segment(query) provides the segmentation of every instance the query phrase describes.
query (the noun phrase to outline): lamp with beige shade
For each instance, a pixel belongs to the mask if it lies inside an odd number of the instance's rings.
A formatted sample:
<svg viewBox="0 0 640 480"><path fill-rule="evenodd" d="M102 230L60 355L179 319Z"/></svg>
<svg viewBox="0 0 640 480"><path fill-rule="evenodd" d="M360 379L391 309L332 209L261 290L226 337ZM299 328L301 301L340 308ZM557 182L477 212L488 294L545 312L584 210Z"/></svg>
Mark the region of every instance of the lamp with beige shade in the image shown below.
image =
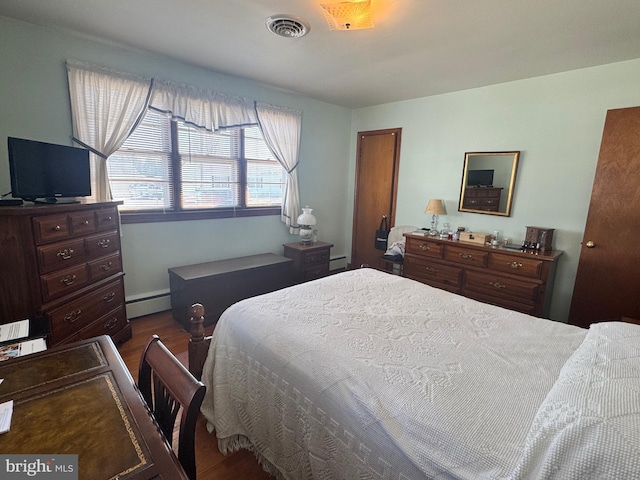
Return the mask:
<svg viewBox="0 0 640 480"><path fill-rule="evenodd" d="M425 210L425 214L432 214L431 228L429 234L430 236L434 236L438 235L437 228L437 219L438 215L445 215L446 211L445 206L443 200L439 199L430 199L427 205Z"/></svg>

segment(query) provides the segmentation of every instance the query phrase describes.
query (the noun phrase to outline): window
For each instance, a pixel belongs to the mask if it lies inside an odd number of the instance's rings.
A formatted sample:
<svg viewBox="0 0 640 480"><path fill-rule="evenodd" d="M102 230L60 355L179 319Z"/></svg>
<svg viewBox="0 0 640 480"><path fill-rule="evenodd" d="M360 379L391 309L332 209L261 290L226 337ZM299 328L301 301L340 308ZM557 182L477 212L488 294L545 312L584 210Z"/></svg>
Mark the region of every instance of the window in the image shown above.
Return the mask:
<svg viewBox="0 0 640 480"><path fill-rule="evenodd" d="M174 120L150 109L140 124L119 150L110 156L107 163L111 189L114 199L125 203L120 207L123 223L150 221L274 214L279 214L284 190L285 171L269 150L257 126L230 129L214 133L191 127L183 122Z"/></svg>

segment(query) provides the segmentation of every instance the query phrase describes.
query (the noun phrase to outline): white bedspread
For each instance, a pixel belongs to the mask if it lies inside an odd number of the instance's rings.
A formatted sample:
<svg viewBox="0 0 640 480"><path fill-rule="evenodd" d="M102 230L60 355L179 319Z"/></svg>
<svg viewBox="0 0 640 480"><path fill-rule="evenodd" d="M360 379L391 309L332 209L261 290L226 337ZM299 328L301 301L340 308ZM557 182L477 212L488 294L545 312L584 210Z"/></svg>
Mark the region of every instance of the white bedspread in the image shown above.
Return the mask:
<svg viewBox="0 0 640 480"><path fill-rule="evenodd" d="M586 330L487 305L400 277L362 268L242 301L227 309L216 327L203 376L208 391L201 410L216 432L222 452L249 447L278 477L288 479L496 479L509 478L520 465L532 422L559 375L560 370L585 337Z"/></svg>

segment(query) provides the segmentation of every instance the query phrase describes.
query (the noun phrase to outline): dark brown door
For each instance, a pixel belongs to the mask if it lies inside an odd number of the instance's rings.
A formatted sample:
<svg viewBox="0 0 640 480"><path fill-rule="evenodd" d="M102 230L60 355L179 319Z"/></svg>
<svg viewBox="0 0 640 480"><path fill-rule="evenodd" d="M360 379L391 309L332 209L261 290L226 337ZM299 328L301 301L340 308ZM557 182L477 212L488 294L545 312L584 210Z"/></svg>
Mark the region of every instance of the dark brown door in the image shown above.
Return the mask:
<svg viewBox="0 0 640 480"><path fill-rule="evenodd" d="M375 232L378 228L383 214L388 217L389 226L394 225L401 133L401 128L362 132L358 132L356 168L355 198L352 243L352 251L351 268L357 268L364 264L377 268L379 257L385 252L374 249Z"/></svg>
<svg viewBox="0 0 640 480"><path fill-rule="evenodd" d="M593 322L607 320L619 320L622 316L640 320L640 107L635 107L608 111L605 124L579 262L568 322L587 328Z"/></svg>

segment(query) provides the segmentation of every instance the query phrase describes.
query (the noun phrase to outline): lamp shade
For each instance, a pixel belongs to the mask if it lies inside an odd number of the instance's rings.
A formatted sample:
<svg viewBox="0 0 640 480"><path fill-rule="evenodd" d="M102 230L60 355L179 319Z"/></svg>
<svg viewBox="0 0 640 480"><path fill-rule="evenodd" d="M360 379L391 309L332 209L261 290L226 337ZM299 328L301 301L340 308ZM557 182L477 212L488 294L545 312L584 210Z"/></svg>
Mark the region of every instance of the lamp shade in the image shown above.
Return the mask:
<svg viewBox="0 0 640 480"><path fill-rule="evenodd" d="M297 224L301 226L312 226L317 224L317 221L315 217L312 213L313 209L307 206L302 209L303 213L297 218Z"/></svg>
<svg viewBox="0 0 640 480"><path fill-rule="evenodd" d="M440 215L445 215L446 212L443 200L439 199L430 199L425 210L425 214Z"/></svg>

